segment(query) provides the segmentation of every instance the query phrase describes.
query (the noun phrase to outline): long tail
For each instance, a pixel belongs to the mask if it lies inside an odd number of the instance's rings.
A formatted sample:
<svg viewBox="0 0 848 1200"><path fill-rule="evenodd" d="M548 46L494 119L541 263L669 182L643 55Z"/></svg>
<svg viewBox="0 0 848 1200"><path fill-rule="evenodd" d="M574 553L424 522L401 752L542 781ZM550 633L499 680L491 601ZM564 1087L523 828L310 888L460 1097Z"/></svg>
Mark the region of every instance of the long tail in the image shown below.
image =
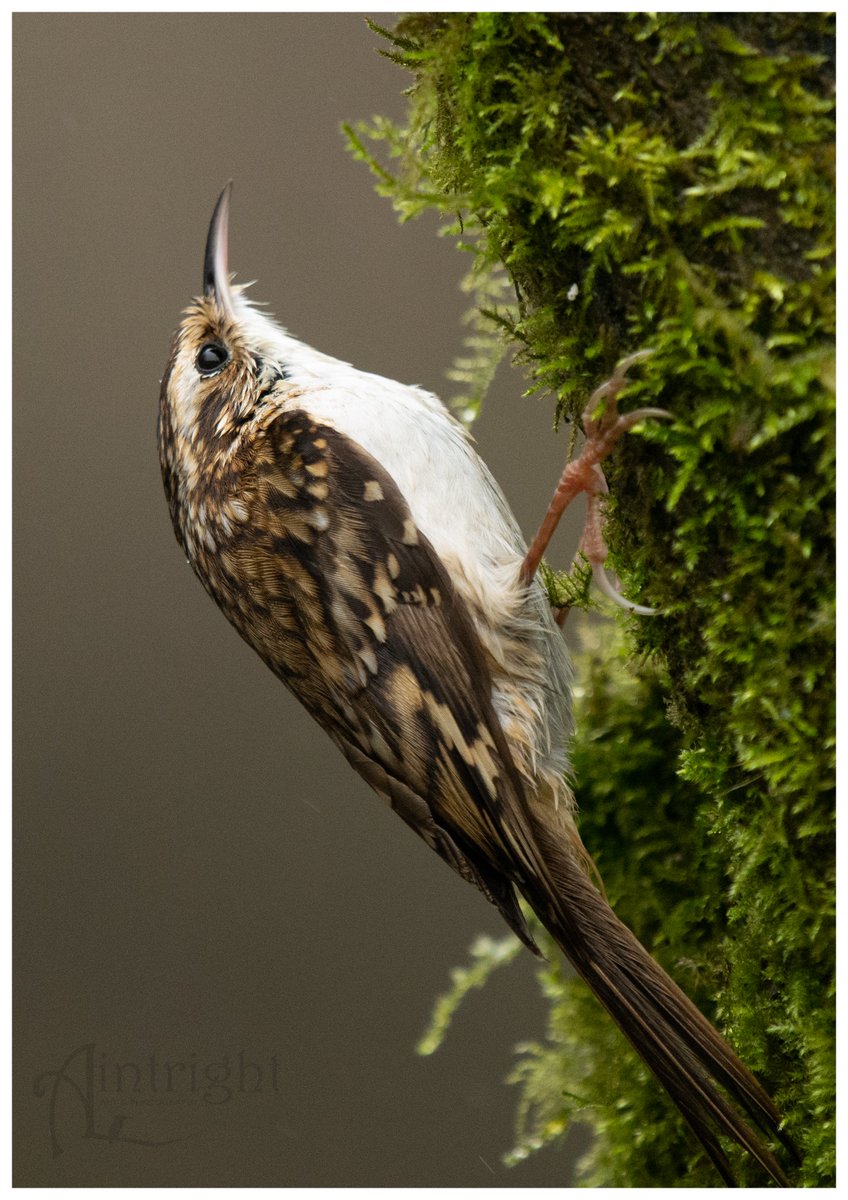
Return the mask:
<svg viewBox="0 0 848 1200"><path fill-rule="evenodd" d="M560 838L535 823L534 837L545 859L554 889L537 882L522 887L526 898L572 964L673 1099L727 1185L737 1185L717 1135L724 1134L748 1151L778 1186L791 1186L778 1161L733 1104L740 1106L768 1135L776 1138L795 1156L797 1151L780 1128L780 1114L767 1093L723 1039L615 914L578 865L563 849Z"/></svg>

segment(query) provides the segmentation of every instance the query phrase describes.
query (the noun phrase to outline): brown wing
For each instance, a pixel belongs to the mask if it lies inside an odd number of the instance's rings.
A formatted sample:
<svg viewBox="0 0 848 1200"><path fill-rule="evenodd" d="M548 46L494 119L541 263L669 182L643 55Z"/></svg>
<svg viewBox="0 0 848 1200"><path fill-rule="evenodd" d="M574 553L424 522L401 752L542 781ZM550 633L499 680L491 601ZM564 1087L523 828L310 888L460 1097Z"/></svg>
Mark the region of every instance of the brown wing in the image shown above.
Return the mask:
<svg viewBox="0 0 848 1200"><path fill-rule="evenodd" d="M511 885L538 870L537 855L522 814L522 787L492 705L492 682L480 643L465 606L431 544L416 526L405 500L389 475L362 448L337 431L296 412L280 417L269 427L256 472L250 554L243 561L261 595L266 630L261 638L241 630L340 746L354 767L447 863L484 892L528 945L532 944Z"/></svg>

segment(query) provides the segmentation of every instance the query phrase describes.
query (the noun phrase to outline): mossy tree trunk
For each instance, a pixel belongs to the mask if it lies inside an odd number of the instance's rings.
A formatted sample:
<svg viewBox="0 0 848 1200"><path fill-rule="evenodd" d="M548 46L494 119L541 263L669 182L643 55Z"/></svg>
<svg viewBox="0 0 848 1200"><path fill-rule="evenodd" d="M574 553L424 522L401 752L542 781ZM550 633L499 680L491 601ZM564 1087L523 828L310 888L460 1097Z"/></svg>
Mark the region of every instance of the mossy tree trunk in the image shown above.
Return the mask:
<svg viewBox="0 0 848 1200"><path fill-rule="evenodd" d="M625 621L628 646L641 657L639 670L594 666L585 685L575 759L583 832L618 910L727 1033L741 1055L772 1089L804 1154L799 1181L826 1186L833 1173L833 778L834 202L832 17L803 13L617 15L455 13L406 16L392 32L389 53L415 74L405 129L377 120L363 133L384 141L400 162L396 174L367 156L404 216L433 206L454 219L450 230L473 252L479 295L492 297L497 270L507 272L516 303L482 306L530 370L533 392L553 397L556 416L576 420L589 393L623 355L648 346L654 351L629 390L635 402L670 409L676 422L625 439L610 466L609 540L624 589L661 609L660 617ZM599 1133L589 1176L594 1183L651 1186L716 1182L671 1111L577 984L551 970L544 980L553 1002L549 1044L523 1060L525 1148L559 1134L583 1101Z"/></svg>

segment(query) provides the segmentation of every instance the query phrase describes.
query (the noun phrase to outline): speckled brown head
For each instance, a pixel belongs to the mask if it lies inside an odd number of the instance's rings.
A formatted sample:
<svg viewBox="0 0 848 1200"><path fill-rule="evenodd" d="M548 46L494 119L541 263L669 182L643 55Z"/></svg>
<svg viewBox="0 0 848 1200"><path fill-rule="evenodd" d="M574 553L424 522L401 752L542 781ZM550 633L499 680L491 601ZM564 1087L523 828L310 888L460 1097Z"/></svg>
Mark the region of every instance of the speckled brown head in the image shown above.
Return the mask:
<svg viewBox="0 0 848 1200"><path fill-rule="evenodd" d="M274 386L284 377L284 370L270 357L263 357L246 335L244 322L237 310L238 289L231 287L228 271L228 230L231 187L229 183L220 195L211 220L204 257L202 294L187 308L172 341L169 361L161 383L158 434L160 458L166 493L177 536L187 550L194 537L202 498L226 489L234 471L243 470L254 424L270 410L266 402Z"/></svg>

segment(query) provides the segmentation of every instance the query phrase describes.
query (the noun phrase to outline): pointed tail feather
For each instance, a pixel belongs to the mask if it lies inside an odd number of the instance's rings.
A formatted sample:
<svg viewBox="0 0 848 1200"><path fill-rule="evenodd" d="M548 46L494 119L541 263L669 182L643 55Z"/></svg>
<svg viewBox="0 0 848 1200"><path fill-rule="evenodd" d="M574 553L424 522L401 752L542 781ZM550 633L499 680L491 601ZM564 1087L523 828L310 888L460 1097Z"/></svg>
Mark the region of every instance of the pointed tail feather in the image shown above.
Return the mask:
<svg viewBox="0 0 848 1200"><path fill-rule="evenodd" d="M579 974L584 979L679 1108L727 1185L736 1184L717 1135L724 1135L746 1149L778 1186L791 1186L778 1160L739 1112L742 1108L768 1136L776 1137L794 1155L792 1142L780 1128L780 1115L769 1096L720 1035L615 914L551 831L535 826L534 837L543 855L553 887L535 881L521 888L526 898Z"/></svg>

